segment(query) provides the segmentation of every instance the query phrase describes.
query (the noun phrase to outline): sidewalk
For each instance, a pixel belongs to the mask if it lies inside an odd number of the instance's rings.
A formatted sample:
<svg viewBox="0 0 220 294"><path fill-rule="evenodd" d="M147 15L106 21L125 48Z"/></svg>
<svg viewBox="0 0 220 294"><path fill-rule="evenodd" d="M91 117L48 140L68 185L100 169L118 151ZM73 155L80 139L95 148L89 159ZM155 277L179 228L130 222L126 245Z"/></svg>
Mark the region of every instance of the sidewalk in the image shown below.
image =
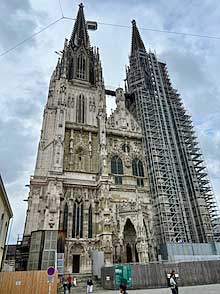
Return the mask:
<svg viewBox="0 0 220 294"><path fill-rule="evenodd" d="M185 287L180 287L179 289L179 293L182 294L219 294L220 292L220 284L213 284L209 285L205 285ZM162 288L158 289L150 289L132 290L128 290L128 294L171 294L171 290L168 288ZM93 294L119 294L119 290L97 290L97 292L94 288ZM71 294L74 293L86 293L86 291L83 291L76 288L72 288L74 289L71 289Z"/></svg>

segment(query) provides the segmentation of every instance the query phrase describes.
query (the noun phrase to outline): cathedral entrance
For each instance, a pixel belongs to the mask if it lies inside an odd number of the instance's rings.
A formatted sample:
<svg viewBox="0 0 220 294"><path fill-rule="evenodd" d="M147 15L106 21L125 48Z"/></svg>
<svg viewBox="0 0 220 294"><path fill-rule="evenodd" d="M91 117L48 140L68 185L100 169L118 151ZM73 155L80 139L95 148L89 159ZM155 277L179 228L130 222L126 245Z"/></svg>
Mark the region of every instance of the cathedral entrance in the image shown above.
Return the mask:
<svg viewBox="0 0 220 294"><path fill-rule="evenodd" d="M72 272L75 273L79 273L80 271L80 255L73 255L73 259Z"/></svg>
<svg viewBox="0 0 220 294"><path fill-rule="evenodd" d="M137 262L139 261L138 254L136 247L136 243L137 239L135 228L130 219L127 219L126 223L124 227L124 249L125 254L124 255L125 262L129 263L133 262Z"/></svg>

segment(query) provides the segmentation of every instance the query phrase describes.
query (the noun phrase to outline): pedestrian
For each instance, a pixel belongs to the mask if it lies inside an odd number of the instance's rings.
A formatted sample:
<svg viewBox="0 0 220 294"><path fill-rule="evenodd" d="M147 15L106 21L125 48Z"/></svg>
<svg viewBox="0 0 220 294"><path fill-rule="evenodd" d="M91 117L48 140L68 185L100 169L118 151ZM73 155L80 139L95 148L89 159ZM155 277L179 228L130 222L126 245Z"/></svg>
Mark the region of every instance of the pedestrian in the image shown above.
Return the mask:
<svg viewBox="0 0 220 294"><path fill-rule="evenodd" d="M119 287L120 291L121 294L127 294L127 288L125 284L121 284Z"/></svg>
<svg viewBox="0 0 220 294"><path fill-rule="evenodd" d="M92 279L88 279L90 280L87 280L87 293L93 293L93 283Z"/></svg>
<svg viewBox="0 0 220 294"><path fill-rule="evenodd" d="M70 293L71 287L72 286L71 283L72 279L70 275L68 275L67 279L67 283L68 293Z"/></svg>
<svg viewBox="0 0 220 294"><path fill-rule="evenodd" d="M63 285L64 293L65 294L67 294L67 289L68 289L67 285L67 281L64 281Z"/></svg>
<svg viewBox="0 0 220 294"><path fill-rule="evenodd" d="M76 287L77 285L77 281L76 277L73 277L73 286Z"/></svg>
<svg viewBox="0 0 220 294"><path fill-rule="evenodd" d="M170 275L170 286L172 293L173 294L178 294L178 289L177 280L175 275L175 271L173 269Z"/></svg>

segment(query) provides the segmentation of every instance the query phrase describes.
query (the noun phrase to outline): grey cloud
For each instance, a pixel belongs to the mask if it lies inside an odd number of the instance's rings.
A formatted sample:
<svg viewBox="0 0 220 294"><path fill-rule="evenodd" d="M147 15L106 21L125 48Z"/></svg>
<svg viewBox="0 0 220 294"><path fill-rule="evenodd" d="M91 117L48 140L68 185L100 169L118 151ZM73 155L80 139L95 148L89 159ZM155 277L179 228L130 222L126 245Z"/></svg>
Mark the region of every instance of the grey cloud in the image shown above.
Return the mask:
<svg viewBox="0 0 220 294"><path fill-rule="evenodd" d="M1 40L0 45L1 51L9 49L33 34L37 28L38 20L43 20L47 13L41 11L41 10L37 11L33 9L30 0L8 0L6 1L1 1L0 6L0 38ZM23 49L30 46L35 44L35 40L33 39L28 42L24 43L21 48Z"/></svg>
<svg viewBox="0 0 220 294"><path fill-rule="evenodd" d="M36 139L36 134L33 134L30 129L28 133L24 133L24 126L19 119L10 119L6 122L0 121L0 135L1 141L0 152L1 172L4 176L5 182L8 184L16 180L23 172L29 165L30 160L34 166L34 158L33 154L35 154L37 147L35 143Z"/></svg>
<svg viewBox="0 0 220 294"><path fill-rule="evenodd" d="M40 133L40 127L44 102L46 97L46 91L47 85L41 73L34 69L29 69L24 64L23 71L19 66L13 71L14 66L11 64L7 66L7 72L2 81L5 82L0 89L0 97L1 103L0 107L1 111L0 124L0 136L1 140L0 149L0 168L5 180L6 185L10 184L23 174L24 171L28 170L29 174L32 173L34 166L37 148L37 143ZM10 80L10 84L6 83ZM11 78L11 73L13 73Z"/></svg>
<svg viewBox="0 0 220 294"><path fill-rule="evenodd" d="M166 60L171 79L173 81L174 87L176 87L180 93L186 105L188 106L189 110L193 115L195 120L198 121L205 117L209 114L217 111L220 107L220 88L212 76L212 69L210 65L210 59L195 51L188 49L189 50L174 47L173 49L164 50L161 55L162 59ZM209 73L207 70L208 67Z"/></svg>
<svg viewBox="0 0 220 294"><path fill-rule="evenodd" d="M5 1L2 1L0 7L2 9L9 10L10 12L19 11L25 11L30 12L31 10L31 6L29 0L9 0Z"/></svg>
<svg viewBox="0 0 220 294"><path fill-rule="evenodd" d="M31 91L29 88L25 94L21 97L19 95L16 97L11 96L7 97L6 101L5 102L4 108L7 113L8 116L22 120L29 120L31 119L36 120L39 116L40 113L41 115L43 105L42 103L42 99L39 99L39 97L44 97L45 93L44 92L43 94L41 89L37 90L36 89L33 97L33 92L34 88L33 86Z"/></svg>
<svg viewBox="0 0 220 294"><path fill-rule="evenodd" d="M172 50L168 51L164 50L163 53L162 58L166 60L167 62L168 68L169 68L173 71L175 71L175 77L178 83L179 82L184 87L188 87L194 90L196 86L197 87L201 86L206 81L206 77L205 73L202 69L200 60L197 59L196 55L191 52L187 51L186 52L182 50Z"/></svg>

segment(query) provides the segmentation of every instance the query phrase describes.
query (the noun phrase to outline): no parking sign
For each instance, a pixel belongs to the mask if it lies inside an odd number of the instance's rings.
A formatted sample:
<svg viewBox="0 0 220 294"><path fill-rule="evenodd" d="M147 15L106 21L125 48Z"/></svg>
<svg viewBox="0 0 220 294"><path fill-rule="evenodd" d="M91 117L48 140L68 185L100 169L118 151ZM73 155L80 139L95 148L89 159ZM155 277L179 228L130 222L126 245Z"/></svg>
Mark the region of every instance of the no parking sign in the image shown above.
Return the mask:
<svg viewBox="0 0 220 294"><path fill-rule="evenodd" d="M55 273L55 268L52 266L50 266L47 270L48 277L49 276L53 276Z"/></svg>
<svg viewBox="0 0 220 294"><path fill-rule="evenodd" d="M47 269L48 279L49 286L48 290L48 294L52 293L51 292L51 282L52 284L54 280L55 268L52 266Z"/></svg>

